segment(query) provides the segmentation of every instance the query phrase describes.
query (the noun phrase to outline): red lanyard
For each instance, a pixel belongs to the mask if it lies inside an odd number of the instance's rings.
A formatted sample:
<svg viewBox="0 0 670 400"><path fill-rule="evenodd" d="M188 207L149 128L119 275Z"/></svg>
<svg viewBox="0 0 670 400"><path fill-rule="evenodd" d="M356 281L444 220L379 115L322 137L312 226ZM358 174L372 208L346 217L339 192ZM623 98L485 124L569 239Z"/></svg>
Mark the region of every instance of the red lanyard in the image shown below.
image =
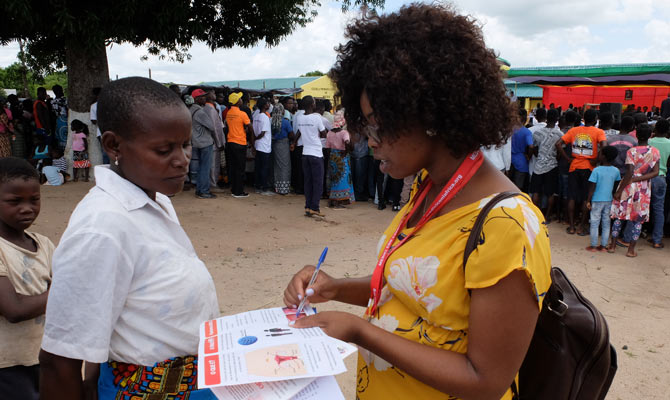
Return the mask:
<svg viewBox="0 0 670 400"><path fill-rule="evenodd" d="M414 204L410 212L403 217L400 223L391 237L387 242L374 270L370 285L371 288L370 297L366 314L369 317L373 316L377 308L381 295L381 290L383 285L384 271L385 266L392 253L404 244L459 192L472 177L483 163L483 157L481 151L475 151L467 156L418 222L410 234L401 239L399 243L395 246L392 245L398 238L398 234L406 227L408 220L412 217L423 202L433 185L433 181L428 177L421 186L415 198Z"/></svg>

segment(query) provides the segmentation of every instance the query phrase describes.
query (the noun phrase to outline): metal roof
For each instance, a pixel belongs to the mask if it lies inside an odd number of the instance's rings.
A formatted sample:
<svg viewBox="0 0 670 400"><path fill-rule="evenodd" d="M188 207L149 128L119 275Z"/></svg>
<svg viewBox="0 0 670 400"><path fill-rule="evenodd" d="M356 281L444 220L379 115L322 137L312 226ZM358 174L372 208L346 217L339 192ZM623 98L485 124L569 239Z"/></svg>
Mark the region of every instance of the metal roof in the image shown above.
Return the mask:
<svg viewBox="0 0 670 400"><path fill-rule="evenodd" d="M315 76L313 77L278 78L266 79L244 80L214 81L212 82L203 82L202 85L213 86L225 86L232 87L255 90L259 90L266 89L270 90L275 89L296 88L300 88L301 86L320 78L322 76Z"/></svg>
<svg viewBox="0 0 670 400"><path fill-rule="evenodd" d="M513 80L504 79L506 80L504 82L507 89L513 91L516 97L543 98L543 88L532 84L522 83L517 82Z"/></svg>
<svg viewBox="0 0 670 400"><path fill-rule="evenodd" d="M646 63L644 64L608 64L596 65L574 66L523 67L511 68L508 72L508 77L512 78L520 76L569 77L575 77L586 78L631 75L666 74L670 73L670 63Z"/></svg>

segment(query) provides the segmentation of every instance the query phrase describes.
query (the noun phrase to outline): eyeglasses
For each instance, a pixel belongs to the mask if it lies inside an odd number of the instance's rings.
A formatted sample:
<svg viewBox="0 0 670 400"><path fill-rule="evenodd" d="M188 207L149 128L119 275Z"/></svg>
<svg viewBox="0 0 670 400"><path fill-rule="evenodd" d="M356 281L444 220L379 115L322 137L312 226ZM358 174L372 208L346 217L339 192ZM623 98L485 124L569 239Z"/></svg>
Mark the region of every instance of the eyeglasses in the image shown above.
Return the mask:
<svg viewBox="0 0 670 400"><path fill-rule="evenodd" d="M366 126L366 130L368 137L375 141L375 142L380 143L381 139L379 135L379 126L375 124L376 125L372 125L370 124Z"/></svg>

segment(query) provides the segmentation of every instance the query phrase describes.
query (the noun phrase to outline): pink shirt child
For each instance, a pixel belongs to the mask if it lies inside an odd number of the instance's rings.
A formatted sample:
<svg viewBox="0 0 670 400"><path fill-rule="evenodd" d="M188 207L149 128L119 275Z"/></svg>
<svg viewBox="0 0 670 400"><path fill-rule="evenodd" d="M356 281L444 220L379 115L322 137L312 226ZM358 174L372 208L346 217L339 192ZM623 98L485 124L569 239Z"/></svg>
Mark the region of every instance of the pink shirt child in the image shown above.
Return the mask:
<svg viewBox="0 0 670 400"><path fill-rule="evenodd" d="M85 151L86 147L85 146L85 141L87 137L83 132L75 132L73 136L72 147L73 151Z"/></svg>
<svg viewBox="0 0 670 400"><path fill-rule="evenodd" d="M327 148L341 150L345 150L345 142L350 140L350 136L347 130L342 130L338 132L329 131L327 135L326 146Z"/></svg>

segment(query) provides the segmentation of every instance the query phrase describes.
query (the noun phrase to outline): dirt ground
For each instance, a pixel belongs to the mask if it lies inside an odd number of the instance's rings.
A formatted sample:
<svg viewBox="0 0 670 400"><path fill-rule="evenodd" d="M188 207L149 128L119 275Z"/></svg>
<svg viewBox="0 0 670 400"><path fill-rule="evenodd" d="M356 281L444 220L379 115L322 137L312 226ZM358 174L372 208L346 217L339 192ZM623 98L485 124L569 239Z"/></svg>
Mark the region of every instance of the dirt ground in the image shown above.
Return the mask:
<svg viewBox="0 0 670 400"><path fill-rule="evenodd" d="M295 195L268 197L252 194L247 199L235 199L226 194L214 200L196 200L192 191L178 194L173 201L181 222L200 256L209 268L216 284L221 313L230 314L255 309L281 305L282 293L292 274L305 264L315 264L324 246L329 246L329 253L323 268L334 276L358 276L371 273L376 261L374 251L379 237L394 215L390 208L380 212L370 203L358 203L345 210L322 209L327 215L325 222L303 217L304 197ZM626 258L623 250L614 255L585 252L589 238L567 235L563 227L553 222L550 226L553 264L564 269L570 278L580 289L605 315L609 324L611 340L618 352L619 369L607 399L668 399L670 390L670 260L670 241L666 240L669 249L656 250L643 243L638 246L639 256L635 259ZM73 209L93 184L80 182L58 187L43 187L42 213L31 230L45 234L57 244ZM355 399L355 356L350 356L347 362L348 372L337 377L346 399ZM320 310L335 309L363 313L352 306L329 304L319 306Z"/></svg>

